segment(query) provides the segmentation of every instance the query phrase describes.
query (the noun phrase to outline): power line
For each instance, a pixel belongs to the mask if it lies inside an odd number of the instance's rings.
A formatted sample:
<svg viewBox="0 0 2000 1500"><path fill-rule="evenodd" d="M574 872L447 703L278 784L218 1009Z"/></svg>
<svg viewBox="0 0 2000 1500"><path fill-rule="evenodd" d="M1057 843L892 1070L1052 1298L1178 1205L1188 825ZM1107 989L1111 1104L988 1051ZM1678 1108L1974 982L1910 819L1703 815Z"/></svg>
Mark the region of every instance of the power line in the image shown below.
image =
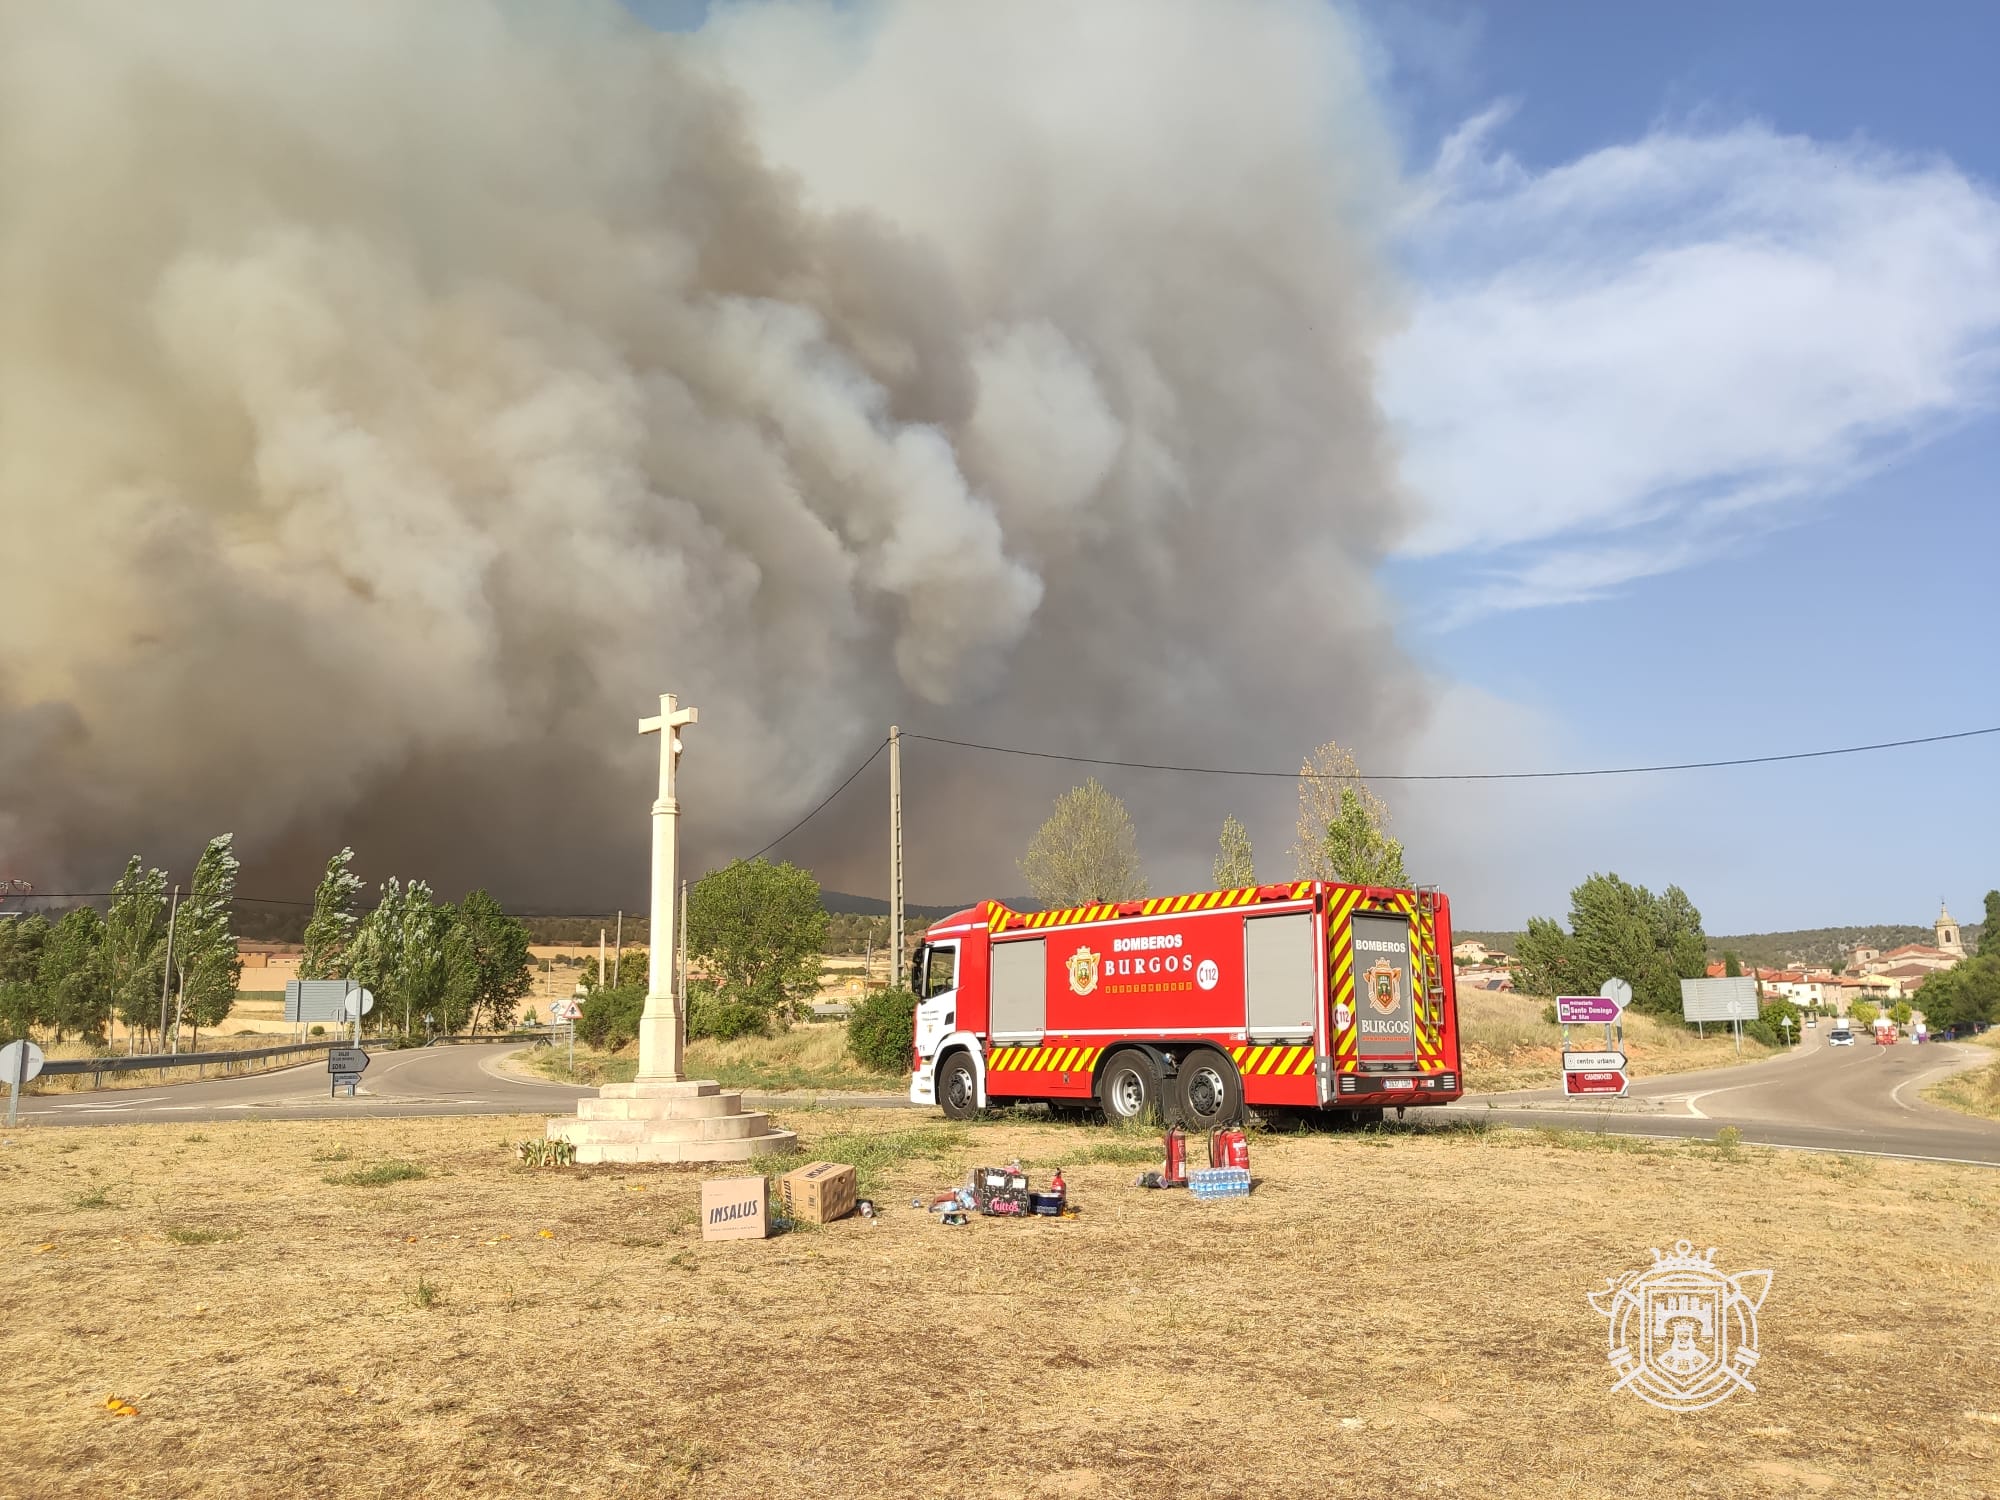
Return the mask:
<svg viewBox="0 0 2000 1500"><path fill-rule="evenodd" d="M1351 775L1138 762L1082 756L957 740L906 731L907 738L976 751L1096 766L1201 775L1296 780L1364 780L1372 782L1471 782L1620 776L1768 764L1875 752L2000 734L2000 726L1869 744L1767 755L1703 761L1633 766L1543 771L1435 773L1355 773Z"/></svg>
<svg viewBox="0 0 2000 1500"><path fill-rule="evenodd" d="M889 743L886 738L878 744L867 758L856 767L852 773L822 801L790 828L747 858L751 860L760 858L796 833L822 811L864 772L872 765Z"/></svg>

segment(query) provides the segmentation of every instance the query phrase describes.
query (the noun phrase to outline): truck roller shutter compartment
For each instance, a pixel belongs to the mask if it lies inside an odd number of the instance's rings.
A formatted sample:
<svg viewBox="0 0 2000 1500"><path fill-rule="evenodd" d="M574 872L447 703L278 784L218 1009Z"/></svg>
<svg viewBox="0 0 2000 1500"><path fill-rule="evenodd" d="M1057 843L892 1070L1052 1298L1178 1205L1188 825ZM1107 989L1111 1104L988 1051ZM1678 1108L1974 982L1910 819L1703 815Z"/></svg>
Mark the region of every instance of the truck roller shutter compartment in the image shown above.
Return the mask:
<svg viewBox="0 0 2000 1500"><path fill-rule="evenodd" d="M995 943L991 950L991 1005L990 1036L994 1042L1039 1042L1044 1034L1046 1022L1046 939L1037 939Z"/></svg>
<svg viewBox="0 0 2000 1500"><path fill-rule="evenodd" d="M1245 919L1246 1024L1251 1042L1309 1039L1313 1035L1317 990L1317 960L1312 912L1304 912Z"/></svg>

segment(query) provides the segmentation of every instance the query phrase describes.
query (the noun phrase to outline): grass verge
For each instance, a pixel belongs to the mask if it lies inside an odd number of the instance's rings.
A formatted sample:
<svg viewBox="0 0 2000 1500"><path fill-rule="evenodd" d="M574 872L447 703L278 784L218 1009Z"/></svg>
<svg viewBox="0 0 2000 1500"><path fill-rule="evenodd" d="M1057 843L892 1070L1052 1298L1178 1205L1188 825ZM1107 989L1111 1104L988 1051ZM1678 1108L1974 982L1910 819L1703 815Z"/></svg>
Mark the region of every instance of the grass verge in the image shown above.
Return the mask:
<svg viewBox="0 0 2000 1500"><path fill-rule="evenodd" d="M906 1074L879 1074L856 1063L847 1053L843 1022L818 1021L799 1024L776 1036L739 1038L728 1041L694 1040L688 1043L685 1067L690 1076L713 1080L726 1087L771 1092L902 1092L907 1086ZM579 1045L575 1051L575 1074L569 1072L569 1048L554 1045L515 1056L512 1062L546 1078L592 1086L633 1080L637 1070L636 1045L609 1054Z"/></svg>
<svg viewBox="0 0 2000 1500"><path fill-rule="evenodd" d="M1963 1113L1987 1119L2000 1119L2000 1060L1959 1073L1921 1091L1924 1098L1930 1102ZM1972 1039L1972 1044L2000 1049L2000 1027Z"/></svg>

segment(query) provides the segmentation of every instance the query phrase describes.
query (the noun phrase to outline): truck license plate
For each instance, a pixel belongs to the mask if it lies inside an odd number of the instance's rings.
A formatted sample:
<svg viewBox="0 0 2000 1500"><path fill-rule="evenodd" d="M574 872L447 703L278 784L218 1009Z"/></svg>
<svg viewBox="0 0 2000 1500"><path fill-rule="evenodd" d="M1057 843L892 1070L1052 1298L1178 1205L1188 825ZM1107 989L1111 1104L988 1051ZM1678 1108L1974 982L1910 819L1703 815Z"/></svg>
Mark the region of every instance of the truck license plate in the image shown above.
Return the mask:
<svg viewBox="0 0 2000 1500"><path fill-rule="evenodd" d="M1393 1078L1384 1081L1384 1087L1388 1090L1412 1090L1415 1085L1413 1080L1405 1078Z"/></svg>

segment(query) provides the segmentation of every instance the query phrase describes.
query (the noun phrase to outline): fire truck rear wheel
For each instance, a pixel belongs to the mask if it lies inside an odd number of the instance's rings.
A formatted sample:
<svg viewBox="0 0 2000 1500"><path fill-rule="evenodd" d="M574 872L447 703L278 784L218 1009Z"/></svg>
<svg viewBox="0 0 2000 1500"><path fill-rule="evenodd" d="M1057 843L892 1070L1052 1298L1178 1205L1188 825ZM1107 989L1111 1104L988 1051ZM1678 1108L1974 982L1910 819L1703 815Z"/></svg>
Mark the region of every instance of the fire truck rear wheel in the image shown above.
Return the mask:
<svg viewBox="0 0 2000 1500"><path fill-rule="evenodd" d="M1180 1121L1191 1129L1209 1130L1236 1125L1242 1120L1244 1100L1241 1079L1233 1065L1218 1052L1203 1050L1190 1053L1181 1063L1175 1083L1176 1100Z"/></svg>
<svg viewBox="0 0 2000 1500"><path fill-rule="evenodd" d="M971 1120L979 1115L977 1073L970 1055L960 1050L948 1057L939 1069L936 1082L936 1097L946 1117L953 1120Z"/></svg>
<svg viewBox="0 0 2000 1500"><path fill-rule="evenodd" d="M1160 1117L1160 1078L1156 1066L1146 1053L1134 1049L1116 1053L1105 1065L1098 1082L1098 1103L1107 1120L1114 1124L1133 1123L1156 1123Z"/></svg>

